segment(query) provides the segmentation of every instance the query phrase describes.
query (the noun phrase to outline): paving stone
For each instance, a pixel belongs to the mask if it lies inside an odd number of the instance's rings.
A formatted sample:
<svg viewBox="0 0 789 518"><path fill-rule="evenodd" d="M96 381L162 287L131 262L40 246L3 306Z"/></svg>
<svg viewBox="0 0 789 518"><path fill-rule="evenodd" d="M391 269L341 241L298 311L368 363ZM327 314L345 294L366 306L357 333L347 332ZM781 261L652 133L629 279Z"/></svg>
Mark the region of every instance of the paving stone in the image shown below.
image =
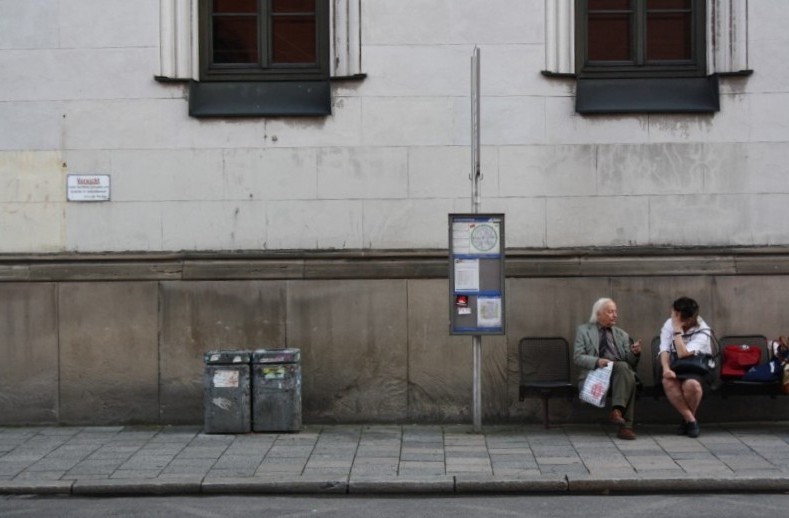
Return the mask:
<svg viewBox="0 0 789 518"><path fill-rule="evenodd" d="M214 465L214 469L250 468L254 471L261 463L263 459L259 457L247 456L248 457L232 456L222 456Z"/></svg>
<svg viewBox="0 0 789 518"><path fill-rule="evenodd" d="M445 474L445 464L441 462L423 461L419 462L415 461L401 461L399 467L399 475L420 474Z"/></svg>
<svg viewBox="0 0 789 518"><path fill-rule="evenodd" d="M575 456L569 457L563 457L555 456L553 457L536 457L536 460L539 465L562 465L577 464L581 464L581 459Z"/></svg>
<svg viewBox="0 0 789 518"><path fill-rule="evenodd" d="M58 459L44 458L28 466L26 471L67 471L75 467L82 460L78 459L73 460L67 459Z"/></svg>
<svg viewBox="0 0 789 518"><path fill-rule="evenodd" d="M347 478L350 470L346 469L326 467L311 468L307 466L302 473L303 476L308 477L320 477L328 479L332 479Z"/></svg>
<svg viewBox="0 0 789 518"><path fill-rule="evenodd" d="M27 480L31 481L40 480L58 480L62 478L66 473L65 471L35 471L28 470L20 472L16 477L13 477L14 480Z"/></svg>
<svg viewBox="0 0 789 518"><path fill-rule="evenodd" d="M589 473L588 469L582 464L578 463L579 464L553 465L540 465L540 473L544 475L549 475L564 474L568 475L587 474Z"/></svg>
<svg viewBox="0 0 789 518"><path fill-rule="evenodd" d="M635 469L640 472L650 470L668 470L675 469L678 465L675 460L667 456L660 456L656 457L643 457L629 458L628 460Z"/></svg>
<svg viewBox="0 0 789 518"><path fill-rule="evenodd" d="M354 464L351 471L351 476L396 476L398 472L398 464L382 464L360 465Z"/></svg>
<svg viewBox="0 0 789 518"><path fill-rule="evenodd" d="M155 479L161 474L162 470L160 469L118 469L110 475L110 479L129 479L133 480L148 479Z"/></svg>
<svg viewBox="0 0 789 518"><path fill-rule="evenodd" d="M444 458L443 452L429 453L425 452L413 451L403 451L400 457L402 461L433 462L443 462Z"/></svg>
<svg viewBox="0 0 789 518"><path fill-rule="evenodd" d="M106 464L102 462L92 462L84 463L84 462L77 465L73 468L67 471L67 475L81 476L86 475L96 476L100 475L105 476L109 476L118 468L118 464Z"/></svg>
<svg viewBox="0 0 789 518"><path fill-rule="evenodd" d="M236 468L215 468L210 470L207 474L208 477L223 478L253 477L256 472L256 468L243 468L240 467Z"/></svg>
<svg viewBox="0 0 789 518"><path fill-rule="evenodd" d="M161 470L173 464L174 459L166 457L153 457L142 460L131 462L125 462L120 465L118 469L129 470ZM212 464L211 459L206 459L206 464Z"/></svg>
<svg viewBox="0 0 789 518"><path fill-rule="evenodd" d="M225 450L224 448L206 447L193 447L189 446L178 453L177 458L193 459L208 458L218 458L223 454Z"/></svg>
<svg viewBox="0 0 789 518"><path fill-rule="evenodd" d="M694 459L690 460L674 460L686 473L699 475L712 473L715 474L733 474L732 470L722 462L715 460L705 460Z"/></svg>
<svg viewBox="0 0 789 518"><path fill-rule="evenodd" d="M295 446L291 447L274 445L266 454L266 458L277 457L308 457L312 452L314 447L310 446L306 447L302 446Z"/></svg>
<svg viewBox="0 0 789 518"><path fill-rule="evenodd" d="M304 471L303 466L285 465L281 465L279 466L265 466L267 467L260 466L255 472L255 476L267 475L276 474L289 474L300 475Z"/></svg>
<svg viewBox="0 0 789 518"><path fill-rule="evenodd" d="M307 463L305 469L318 469L325 468L342 469L349 470L352 464L352 460L343 461L341 460L317 460L311 458Z"/></svg>
<svg viewBox="0 0 789 518"><path fill-rule="evenodd" d="M460 451L462 452L447 450L446 449L445 456L448 459L481 459L490 460L490 455L486 450L478 451Z"/></svg>

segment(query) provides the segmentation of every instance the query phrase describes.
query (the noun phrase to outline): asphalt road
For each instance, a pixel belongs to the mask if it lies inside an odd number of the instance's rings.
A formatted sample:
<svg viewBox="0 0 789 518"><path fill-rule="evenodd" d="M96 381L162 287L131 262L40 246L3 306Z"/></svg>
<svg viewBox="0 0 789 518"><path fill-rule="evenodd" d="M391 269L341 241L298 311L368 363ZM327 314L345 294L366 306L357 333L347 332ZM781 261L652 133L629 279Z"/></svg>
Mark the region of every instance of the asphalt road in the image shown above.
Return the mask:
<svg viewBox="0 0 789 518"><path fill-rule="evenodd" d="M326 517L349 518L364 517L387 518L424 517L437 518L483 517L630 518L675 518L679 516L710 517L763 518L767 516L785 516L789 505L789 495L773 494L714 494L696 495L681 495L569 496L526 496L498 495L450 497L352 497L348 496L326 497L239 496L139 497L97 498L11 496L0 497L0 517L24 517L197 517L202 518L249 517Z"/></svg>

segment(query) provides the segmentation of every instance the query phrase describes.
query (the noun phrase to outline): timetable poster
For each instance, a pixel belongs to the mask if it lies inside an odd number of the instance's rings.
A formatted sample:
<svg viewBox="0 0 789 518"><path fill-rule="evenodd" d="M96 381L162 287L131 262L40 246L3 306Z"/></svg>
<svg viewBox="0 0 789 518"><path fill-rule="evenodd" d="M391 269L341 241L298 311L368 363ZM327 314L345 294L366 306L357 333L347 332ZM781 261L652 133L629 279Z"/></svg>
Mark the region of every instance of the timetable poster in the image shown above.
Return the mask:
<svg viewBox="0 0 789 518"><path fill-rule="evenodd" d="M504 334L505 323L504 318L504 214L450 214L449 231L450 273L450 334Z"/></svg>

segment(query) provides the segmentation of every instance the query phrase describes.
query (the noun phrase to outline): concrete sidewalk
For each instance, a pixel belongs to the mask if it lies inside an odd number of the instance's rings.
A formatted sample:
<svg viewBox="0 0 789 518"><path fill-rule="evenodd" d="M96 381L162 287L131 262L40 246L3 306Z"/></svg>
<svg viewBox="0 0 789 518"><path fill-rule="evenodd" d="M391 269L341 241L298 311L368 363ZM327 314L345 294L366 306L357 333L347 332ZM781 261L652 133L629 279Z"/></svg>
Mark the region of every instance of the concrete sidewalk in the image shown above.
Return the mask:
<svg viewBox="0 0 789 518"><path fill-rule="evenodd" d="M474 434L470 426L372 425L305 426L299 434L204 435L199 427L54 427L0 428L0 494L63 494L86 495L134 494L351 493L480 493L503 492L544 493L764 491L769 492L789 491L789 423L702 424L702 435L696 439L675 435L675 426L647 425L638 426L638 440L624 441L616 438L614 427L606 425L565 425L546 430L539 426L485 426L482 434Z"/></svg>

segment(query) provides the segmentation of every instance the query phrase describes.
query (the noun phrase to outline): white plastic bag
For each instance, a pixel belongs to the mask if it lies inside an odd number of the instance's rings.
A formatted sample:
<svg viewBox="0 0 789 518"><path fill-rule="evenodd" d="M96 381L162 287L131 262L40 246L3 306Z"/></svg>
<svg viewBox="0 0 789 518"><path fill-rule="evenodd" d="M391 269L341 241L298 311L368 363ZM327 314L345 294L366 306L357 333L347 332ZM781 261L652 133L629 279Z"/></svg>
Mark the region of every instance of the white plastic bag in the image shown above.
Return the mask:
<svg viewBox="0 0 789 518"><path fill-rule="evenodd" d="M579 396L581 400L598 407L604 407L607 393L609 388L611 375L613 368L613 362L609 362L605 367L595 369L589 372L585 380Z"/></svg>

